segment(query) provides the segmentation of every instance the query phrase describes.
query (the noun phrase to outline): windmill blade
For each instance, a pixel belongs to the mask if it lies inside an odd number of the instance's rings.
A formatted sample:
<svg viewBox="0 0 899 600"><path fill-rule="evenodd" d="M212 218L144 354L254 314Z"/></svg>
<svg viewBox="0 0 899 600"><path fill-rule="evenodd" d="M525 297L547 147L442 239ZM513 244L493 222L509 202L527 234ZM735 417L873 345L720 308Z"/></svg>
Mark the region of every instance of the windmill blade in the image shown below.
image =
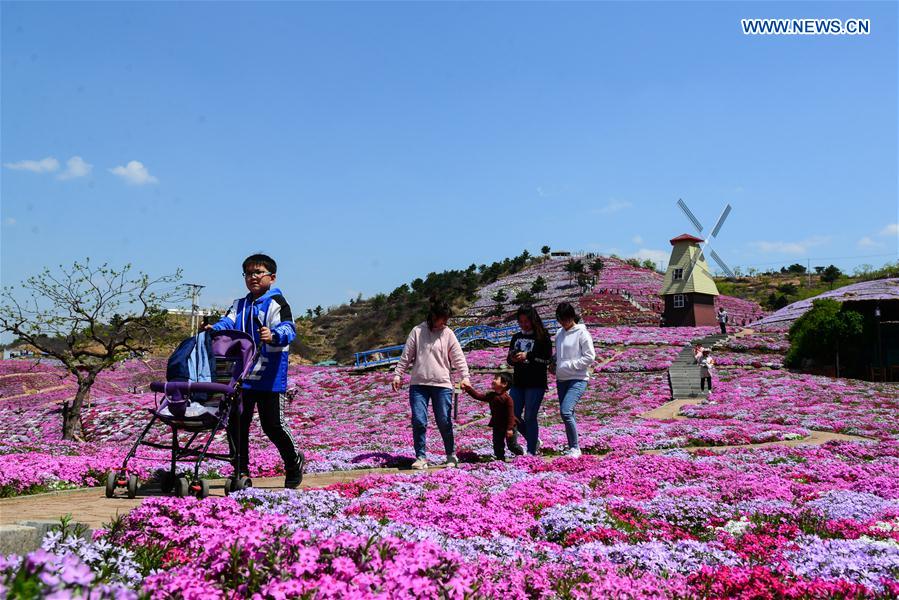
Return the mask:
<svg viewBox="0 0 899 600"><path fill-rule="evenodd" d="M718 265L727 276L731 278L735 278L735 274L733 272L720 257L713 249L709 251L711 257Z"/></svg>
<svg viewBox="0 0 899 600"><path fill-rule="evenodd" d="M691 222L696 229L698 233L702 234L703 228L700 222L690 210L682 199L678 199L677 205L687 217Z"/></svg>
<svg viewBox="0 0 899 600"><path fill-rule="evenodd" d="M715 225L712 230L710 238L715 238L723 225L724 222L731 211L732 210L731 205L727 204L724 210L717 220Z"/></svg>
<svg viewBox="0 0 899 600"><path fill-rule="evenodd" d="M684 274L683 278L685 281L688 280L701 256L702 256L704 244L700 244L698 252L696 253L691 261L690 266Z"/></svg>

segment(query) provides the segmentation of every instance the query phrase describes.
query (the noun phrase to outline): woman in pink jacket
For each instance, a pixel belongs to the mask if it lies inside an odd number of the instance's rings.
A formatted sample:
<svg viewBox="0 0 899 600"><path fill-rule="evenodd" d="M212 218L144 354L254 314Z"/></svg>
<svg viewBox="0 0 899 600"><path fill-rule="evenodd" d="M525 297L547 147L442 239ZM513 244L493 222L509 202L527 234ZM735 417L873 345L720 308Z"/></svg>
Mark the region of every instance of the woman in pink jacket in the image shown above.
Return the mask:
<svg viewBox="0 0 899 600"><path fill-rule="evenodd" d="M408 336L401 358L396 368L392 386L395 392L401 388L403 376L409 371L411 380L409 396L412 415L413 439L416 459L412 465L413 469L426 469L428 465L426 454L427 409L428 401L432 402L435 419L443 441L446 454L446 467L458 466L458 459L455 454L454 435L451 417L453 384L451 370L457 371L461 375L463 387L470 385L468 368L463 351L453 331L447 325L451 310L445 302L434 302L431 307L426 321L415 327Z"/></svg>

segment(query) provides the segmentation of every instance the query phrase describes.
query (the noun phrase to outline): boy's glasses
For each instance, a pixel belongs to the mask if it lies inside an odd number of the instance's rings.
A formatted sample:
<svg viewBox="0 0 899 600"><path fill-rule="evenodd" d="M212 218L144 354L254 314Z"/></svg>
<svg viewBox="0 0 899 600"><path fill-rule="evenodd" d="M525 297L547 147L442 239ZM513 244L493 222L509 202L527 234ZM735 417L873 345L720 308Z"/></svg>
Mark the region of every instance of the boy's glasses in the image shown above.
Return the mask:
<svg viewBox="0 0 899 600"><path fill-rule="evenodd" d="M255 272L243 273L243 277L246 279L261 278L265 276L269 276L273 274L266 271L253 271Z"/></svg>

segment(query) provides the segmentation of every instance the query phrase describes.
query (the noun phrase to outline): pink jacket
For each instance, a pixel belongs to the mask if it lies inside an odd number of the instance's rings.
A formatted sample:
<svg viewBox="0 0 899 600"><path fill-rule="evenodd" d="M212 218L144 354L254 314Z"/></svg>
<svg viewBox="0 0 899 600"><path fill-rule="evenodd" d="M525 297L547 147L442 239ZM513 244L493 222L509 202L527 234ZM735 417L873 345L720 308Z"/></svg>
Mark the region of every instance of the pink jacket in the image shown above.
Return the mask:
<svg viewBox="0 0 899 600"><path fill-rule="evenodd" d="M411 384L450 388L454 387L450 373L451 369L460 372L462 380L469 377L469 372L463 351L454 333L448 326L439 331L431 331L426 321L415 327L408 336L401 358L395 369L395 374L401 377L411 369Z"/></svg>

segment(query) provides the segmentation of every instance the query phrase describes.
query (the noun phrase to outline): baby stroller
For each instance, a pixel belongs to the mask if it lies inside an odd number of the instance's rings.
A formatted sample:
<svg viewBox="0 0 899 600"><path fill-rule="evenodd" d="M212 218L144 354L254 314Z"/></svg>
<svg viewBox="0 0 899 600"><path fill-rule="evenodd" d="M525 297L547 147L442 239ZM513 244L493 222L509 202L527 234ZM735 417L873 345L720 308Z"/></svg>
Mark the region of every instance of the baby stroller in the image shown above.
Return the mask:
<svg viewBox="0 0 899 600"><path fill-rule="evenodd" d="M106 497L112 498L118 488L125 488L129 498L135 498L139 482L137 475L128 471L128 462L135 458L139 447L143 446L172 451L169 471L161 470L157 473L162 492L182 497L190 495L203 498L209 495L208 482L199 477L200 465L208 458L232 462L234 449L239 448L239 440L229 439L229 446L233 450L227 455L208 452L210 445L218 432L226 429L230 418L240 410L241 383L255 363L257 355L253 337L241 331L222 330L201 333L194 338L196 347L210 351L197 354L197 364L187 381L172 381L171 364L167 377L170 381L150 383L150 390L164 395L161 402L157 400L155 408L148 409L152 416L126 456L120 469L107 474ZM171 428L171 444L161 444L144 439L157 421ZM226 493L253 486L250 478L238 476L236 471L226 484ZM192 475L177 472L177 463L193 463ZM206 367L212 381L191 381ZM190 438L183 444L179 439L179 432L188 432ZM205 440L196 441L205 432Z"/></svg>

